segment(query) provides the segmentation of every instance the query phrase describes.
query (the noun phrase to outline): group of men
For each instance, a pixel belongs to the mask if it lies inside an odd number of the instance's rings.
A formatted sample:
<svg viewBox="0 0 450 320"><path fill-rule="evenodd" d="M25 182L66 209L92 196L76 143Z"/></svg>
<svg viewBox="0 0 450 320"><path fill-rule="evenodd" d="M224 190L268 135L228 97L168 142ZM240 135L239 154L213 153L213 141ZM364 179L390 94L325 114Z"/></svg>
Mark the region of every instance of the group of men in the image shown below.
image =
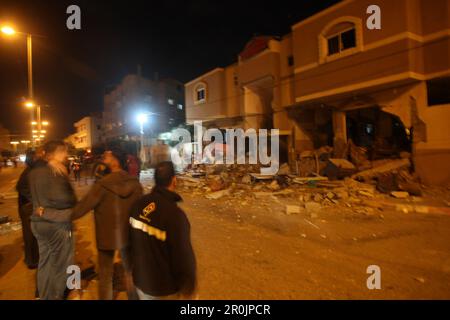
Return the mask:
<svg viewBox="0 0 450 320"><path fill-rule="evenodd" d="M36 260L38 255L37 291L39 299L63 299L66 290L67 268L74 263L73 221L94 210L96 238L98 253L99 299L113 299L113 270L115 253L119 253L124 267L128 299L159 299L192 298L196 284L196 262L190 238L190 224L185 214L177 204L182 198L175 192L176 184L176 176L172 162L160 162L155 169L155 186L149 194L143 196L143 190L138 178L126 172L127 156L120 148L109 148L104 152L102 162L108 169L108 174L96 181L86 195L78 202L69 179L65 163L67 156L67 147L63 142L51 141L44 146L43 153L34 159L23 173L18 183L19 199L19 209L24 227L25 261L30 268L36 267Z"/></svg>

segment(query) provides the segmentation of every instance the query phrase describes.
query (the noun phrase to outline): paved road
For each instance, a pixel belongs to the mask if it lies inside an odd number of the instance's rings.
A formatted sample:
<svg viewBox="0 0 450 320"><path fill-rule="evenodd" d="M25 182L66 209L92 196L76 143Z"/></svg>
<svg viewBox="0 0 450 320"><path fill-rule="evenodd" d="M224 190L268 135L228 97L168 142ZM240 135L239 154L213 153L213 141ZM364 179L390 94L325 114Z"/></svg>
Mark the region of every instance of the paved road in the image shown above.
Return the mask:
<svg viewBox="0 0 450 320"><path fill-rule="evenodd" d="M319 217L313 220L302 215L285 216L283 201L261 200L248 203L237 198L213 201L186 190L179 190L186 201L181 205L187 212L192 225L192 236L198 262L199 276L199 298L204 299L427 299L450 299L450 217L392 212L367 216L326 210L319 213ZM27 270L23 263L21 233L17 231L0 237L0 299L32 299L34 291L34 271ZM90 214L76 222L76 262L83 270L94 268L97 261L93 225L93 218ZM381 269L381 290L368 290L366 284L367 277L366 270L369 265L378 265ZM81 299L95 299L97 295L95 275L83 281ZM9 189L20 171L0 173L0 188ZM0 213L15 211L15 199L10 199L0 205ZM123 284L119 275L115 281L118 299L125 299ZM81 196L89 188L84 182L75 187ZM120 267L117 263L117 274L120 275Z"/></svg>

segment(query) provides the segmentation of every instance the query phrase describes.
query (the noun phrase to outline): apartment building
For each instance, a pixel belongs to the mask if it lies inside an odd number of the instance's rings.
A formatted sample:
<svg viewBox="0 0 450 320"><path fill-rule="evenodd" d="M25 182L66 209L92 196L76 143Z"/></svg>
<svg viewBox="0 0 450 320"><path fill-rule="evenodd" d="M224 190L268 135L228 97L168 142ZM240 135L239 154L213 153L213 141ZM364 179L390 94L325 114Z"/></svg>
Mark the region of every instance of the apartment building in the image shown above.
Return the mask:
<svg viewBox="0 0 450 320"><path fill-rule="evenodd" d="M165 79L161 80L156 77L151 80L143 77L139 74L131 74L126 76L119 85L116 86L104 96L104 110L103 114L104 124L104 134L106 140L120 139L127 140L139 140L140 130L140 124L137 117L141 114L146 114L148 119L144 125L144 131L147 137L152 136L156 136L160 133L170 131L170 129L179 125L185 122L184 91L183 84L173 79Z"/></svg>
<svg viewBox="0 0 450 320"><path fill-rule="evenodd" d="M70 143L77 149L91 150L95 146L101 142L102 138L102 118L98 115L92 115L83 118L74 124L75 129L75 133L66 138L66 142Z"/></svg>
<svg viewBox="0 0 450 320"><path fill-rule="evenodd" d="M292 26L291 33L281 38L258 37L251 40L233 65L216 69L185 84L187 121L203 120L212 127L279 128L281 133L280 158L293 163L302 152L328 145L333 146L335 154L338 158L350 142L368 149L372 159L391 157L404 151L411 152L415 169L425 183L450 184L450 37L450 0L380 0L375 2L367 0L345 0ZM375 3L380 10L381 29L370 29L366 23L371 15L367 9Z"/></svg>

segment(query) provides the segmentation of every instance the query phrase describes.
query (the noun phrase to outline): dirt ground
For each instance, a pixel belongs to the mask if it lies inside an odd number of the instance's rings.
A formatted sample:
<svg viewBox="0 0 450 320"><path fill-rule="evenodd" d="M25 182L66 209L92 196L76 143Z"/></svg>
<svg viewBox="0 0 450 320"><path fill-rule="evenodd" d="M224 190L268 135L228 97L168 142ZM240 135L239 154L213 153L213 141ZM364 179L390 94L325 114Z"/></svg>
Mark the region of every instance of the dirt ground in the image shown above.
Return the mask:
<svg viewBox="0 0 450 320"><path fill-rule="evenodd" d="M204 195L180 186L179 191L184 200L181 205L189 217L192 227L192 239L198 263L198 299L450 299L450 215L444 214L407 213L391 209L377 209L357 210L352 206L324 206L313 215L303 208L298 214L286 215L286 204L299 205L297 194L255 197L250 191L240 191L216 200L206 199ZM20 230L0 235L0 299L34 299L35 271L28 270L23 263L22 239ZM76 263L85 271L81 294L71 294L72 299L97 299L96 255L92 213L75 222L76 250ZM0 173L0 193L7 195L11 190L21 170L8 169ZM366 283L369 276L366 271L369 265L378 265L381 270L381 290L368 290ZM2 199L0 206L0 215L8 215L14 220L18 220L16 199ZM125 299L126 295L120 277L120 267L117 263L116 299ZM79 197L88 190L91 181L82 181L76 188ZM149 189L151 183L149 176L144 176L142 182ZM449 190L441 190L442 196L448 199ZM428 199L414 199L426 203Z"/></svg>

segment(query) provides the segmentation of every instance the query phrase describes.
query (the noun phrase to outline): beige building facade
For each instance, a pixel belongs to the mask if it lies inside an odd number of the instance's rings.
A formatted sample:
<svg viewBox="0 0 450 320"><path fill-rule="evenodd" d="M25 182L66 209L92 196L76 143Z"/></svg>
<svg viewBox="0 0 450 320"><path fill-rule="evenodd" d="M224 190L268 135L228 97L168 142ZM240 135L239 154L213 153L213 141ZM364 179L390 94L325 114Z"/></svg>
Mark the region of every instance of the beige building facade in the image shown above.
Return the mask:
<svg viewBox="0 0 450 320"><path fill-rule="evenodd" d="M212 127L224 128L236 126L244 128L279 128L282 134L280 156L292 164L302 152L328 145L333 146L337 158L350 142L367 149L372 160L394 156L406 151L411 153L415 169L425 183L450 184L450 0L381 0L376 2L381 23L380 29L370 29L367 23L374 11L366 12L374 3L368 0L345 0L292 26L291 33L281 38L259 37L250 41L234 65L216 69L186 84L186 109L188 122L204 120Z"/></svg>
<svg viewBox="0 0 450 320"><path fill-rule="evenodd" d="M101 142L102 136L102 118L97 116L88 116L83 118L74 124L75 130L76 132L68 137L66 140L66 142L70 143L77 149L91 150L94 146Z"/></svg>

